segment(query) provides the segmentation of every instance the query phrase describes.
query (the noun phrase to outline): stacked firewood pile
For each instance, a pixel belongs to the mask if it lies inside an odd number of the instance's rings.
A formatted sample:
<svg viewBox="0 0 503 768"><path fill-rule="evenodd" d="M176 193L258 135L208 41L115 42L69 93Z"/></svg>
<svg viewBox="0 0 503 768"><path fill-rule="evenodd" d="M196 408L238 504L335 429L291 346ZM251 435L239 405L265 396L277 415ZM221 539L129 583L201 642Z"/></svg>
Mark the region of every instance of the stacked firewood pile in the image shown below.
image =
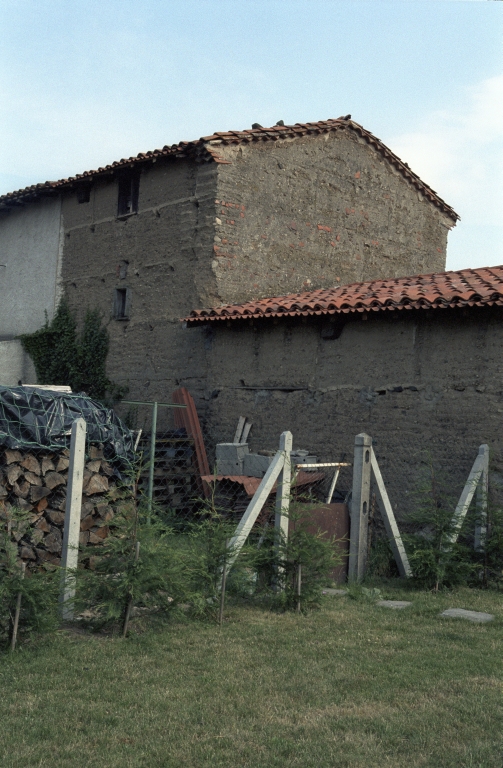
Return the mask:
<svg viewBox="0 0 503 768"><path fill-rule="evenodd" d="M56 453L47 451L33 452L7 449L0 453L0 518L10 531L11 541L17 541L19 556L30 567L36 567L45 563L60 564L65 514L67 485L70 450L64 449ZM104 459L102 445L92 445L89 449L89 460L85 463L80 532L80 546L96 546L102 544L109 534L109 525L114 515L114 502L122 496L113 467ZM25 514L15 514L16 509Z"/></svg>

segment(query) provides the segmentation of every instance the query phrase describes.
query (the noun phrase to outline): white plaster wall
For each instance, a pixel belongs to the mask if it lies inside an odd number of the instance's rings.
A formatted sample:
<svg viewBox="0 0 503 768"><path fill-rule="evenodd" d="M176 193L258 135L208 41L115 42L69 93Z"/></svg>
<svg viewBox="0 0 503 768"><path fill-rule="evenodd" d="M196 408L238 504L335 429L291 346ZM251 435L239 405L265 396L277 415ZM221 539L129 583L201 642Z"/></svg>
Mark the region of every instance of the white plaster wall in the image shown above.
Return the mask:
<svg viewBox="0 0 503 768"><path fill-rule="evenodd" d="M17 386L20 381L25 384L36 383L36 379L35 370L31 359L24 351L18 339L0 341L0 384L6 386Z"/></svg>
<svg viewBox="0 0 503 768"><path fill-rule="evenodd" d="M52 318L59 293L59 281L60 261L59 255L60 239L61 201L57 199L42 199L15 210L0 214L0 337L14 337L22 333L34 332L45 323L45 312Z"/></svg>

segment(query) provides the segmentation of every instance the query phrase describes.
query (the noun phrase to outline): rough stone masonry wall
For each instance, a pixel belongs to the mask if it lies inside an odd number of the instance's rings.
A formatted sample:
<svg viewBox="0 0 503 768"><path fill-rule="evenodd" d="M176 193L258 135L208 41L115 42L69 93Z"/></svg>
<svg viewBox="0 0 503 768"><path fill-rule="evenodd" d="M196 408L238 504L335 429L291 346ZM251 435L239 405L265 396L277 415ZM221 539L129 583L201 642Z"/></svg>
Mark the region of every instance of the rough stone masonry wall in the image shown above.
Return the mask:
<svg viewBox="0 0 503 768"><path fill-rule="evenodd" d="M312 318L263 322L251 328L248 322L214 326L213 348L209 356L208 393L205 426L208 447L231 440L240 414L253 421L250 450L277 448L281 431L292 430L295 448L307 448L323 460L339 460L343 452L350 461L356 433L365 432L371 435L393 507L400 514L410 509L410 499L418 481L422 462L429 451L438 467L446 474L451 495L459 497L480 444L488 442L492 453L492 486L503 494L503 370L501 309L473 308L469 310L436 310L380 313L365 319L350 317L339 338L323 339L320 331L331 327L329 321ZM342 486L351 487L349 471L341 477Z"/></svg>
<svg viewBox="0 0 503 768"><path fill-rule="evenodd" d="M81 318L88 307L101 310L110 334L110 349L106 370L113 381L129 386L128 399L166 400L179 382L199 392L204 371L204 332L186 336L178 320L194 307L210 305L215 299L215 280L211 271L216 173L215 164L197 165L184 159L151 165L142 172L140 179L138 213L117 218L118 187L116 178L94 181L89 203L78 204L76 191L65 196L62 207L64 231L63 285L71 305ZM129 288L131 292L131 311L129 321L112 319L114 288Z"/></svg>
<svg viewBox="0 0 503 768"><path fill-rule="evenodd" d="M443 271L445 267L447 235L454 222L433 205L372 147L350 130L318 136L240 145L236 147L221 146L217 151L232 163L219 166L213 266L221 303L238 303L250 299L368 280Z"/></svg>
<svg viewBox="0 0 503 768"><path fill-rule="evenodd" d="M129 386L128 399L165 401L177 386L186 386L200 400L205 397L207 334L202 328L186 335L178 320L195 308L362 280L444 269L448 227L452 224L373 149L350 132L218 149L232 164L198 163L184 159L168 159L144 165L140 178L138 214L117 217L118 183L115 175L93 181L89 203L78 203L78 189L66 191L62 198L63 256L62 285L71 305L82 319L86 308L100 309L107 323L111 341L107 367L111 380ZM131 310L129 321L111 317L115 288L130 288Z"/></svg>

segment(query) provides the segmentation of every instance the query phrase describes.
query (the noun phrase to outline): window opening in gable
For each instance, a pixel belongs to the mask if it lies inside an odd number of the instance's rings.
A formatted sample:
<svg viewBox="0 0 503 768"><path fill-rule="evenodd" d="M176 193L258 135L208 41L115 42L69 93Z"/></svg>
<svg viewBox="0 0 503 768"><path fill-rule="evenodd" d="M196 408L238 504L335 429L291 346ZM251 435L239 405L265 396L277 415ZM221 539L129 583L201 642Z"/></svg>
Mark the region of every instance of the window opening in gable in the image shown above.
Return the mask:
<svg viewBox="0 0 503 768"><path fill-rule="evenodd" d="M77 200L79 204L88 203L90 202L91 185L88 184L78 187L77 192Z"/></svg>
<svg viewBox="0 0 503 768"><path fill-rule="evenodd" d="M118 276L120 280L126 279L128 272L129 261L127 260L121 260L118 265L117 272Z"/></svg>
<svg viewBox="0 0 503 768"><path fill-rule="evenodd" d="M118 216L123 216L138 212L139 188L139 175L135 174L131 174L120 178L118 184Z"/></svg>
<svg viewBox="0 0 503 768"><path fill-rule="evenodd" d="M118 320L125 320L129 319L130 313L130 289L125 288L123 289L115 289L114 300L114 318Z"/></svg>

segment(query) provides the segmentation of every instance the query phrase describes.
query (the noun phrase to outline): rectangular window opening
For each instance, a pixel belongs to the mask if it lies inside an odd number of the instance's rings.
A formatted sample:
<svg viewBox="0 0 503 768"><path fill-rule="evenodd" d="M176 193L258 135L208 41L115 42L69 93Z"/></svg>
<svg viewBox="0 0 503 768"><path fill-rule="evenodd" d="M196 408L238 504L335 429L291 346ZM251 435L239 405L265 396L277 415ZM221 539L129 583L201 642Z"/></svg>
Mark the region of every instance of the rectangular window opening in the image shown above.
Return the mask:
<svg viewBox="0 0 503 768"><path fill-rule="evenodd" d="M125 176L119 179L118 186L118 216L123 216L132 214L138 212L139 188L139 175L137 174Z"/></svg>
<svg viewBox="0 0 503 768"><path fill-rule="evenodd" d="M77 189L77 200L79 204L88 203L90 202L91 185L87 184L82 186Z"/></svg>
<svg viewBox="0 0 503 768"><path fill-rule="evenodd" d="M118 320L125 320L129 319L130 311L130 289L125 288L123 289L115 289L114 300L114 318Z"/></svg>

